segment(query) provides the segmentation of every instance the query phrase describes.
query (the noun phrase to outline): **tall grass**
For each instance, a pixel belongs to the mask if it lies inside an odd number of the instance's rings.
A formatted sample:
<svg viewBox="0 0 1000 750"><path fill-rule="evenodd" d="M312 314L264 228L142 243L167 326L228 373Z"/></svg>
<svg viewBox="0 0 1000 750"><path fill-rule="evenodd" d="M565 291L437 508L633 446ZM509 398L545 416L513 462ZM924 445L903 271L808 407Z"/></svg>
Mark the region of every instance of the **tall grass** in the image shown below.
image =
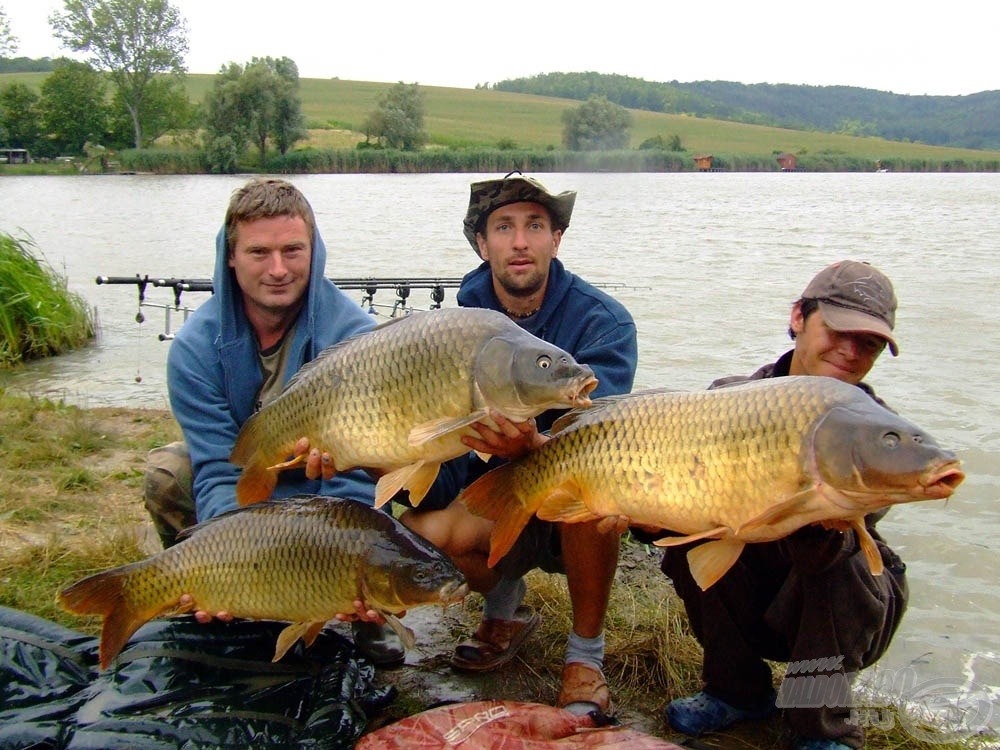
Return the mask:
<svg viewBox="0 0 1000 750"><path fill-rule="evenodd" d="M68 289L64 278L59 275L42 259L32 252L33 245L28 239L17 239L8 234L0 233L0 368L8 368L29 359L53 355L84 345L95 336L95 328L93 312L82 297Z"/></svg>

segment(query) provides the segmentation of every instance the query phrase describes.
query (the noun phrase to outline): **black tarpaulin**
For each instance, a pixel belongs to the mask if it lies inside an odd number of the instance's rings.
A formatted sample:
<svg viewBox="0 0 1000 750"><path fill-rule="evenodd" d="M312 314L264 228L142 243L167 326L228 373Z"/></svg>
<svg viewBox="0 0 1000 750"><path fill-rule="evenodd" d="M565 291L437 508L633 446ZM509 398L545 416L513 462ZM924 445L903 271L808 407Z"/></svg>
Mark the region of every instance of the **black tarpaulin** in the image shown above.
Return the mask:
<svg viewBox="0 0 1000 750"><path fill-rule="evenodd" d="M275 641L284 623L241 621L201 625L190 616L151 621L138 630L108 671L98 668L97 639L23 612L0 607L0 750L56 748L75 750L134 748L317 748L352 748L374 714L394 699L394 689L374 686L374 668L358 652L350 640L327 628L310 648L298 643L280 662L272 663Z"/></svg>

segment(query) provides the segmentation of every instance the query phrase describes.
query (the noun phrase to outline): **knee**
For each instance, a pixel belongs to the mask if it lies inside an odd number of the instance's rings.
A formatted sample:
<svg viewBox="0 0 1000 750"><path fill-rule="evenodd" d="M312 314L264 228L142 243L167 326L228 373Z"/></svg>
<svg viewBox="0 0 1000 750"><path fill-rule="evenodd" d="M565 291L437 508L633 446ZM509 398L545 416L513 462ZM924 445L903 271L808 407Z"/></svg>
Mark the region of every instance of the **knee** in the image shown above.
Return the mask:
<svg viewBox="0 0 1000 750"><path fill-rule="evenodd" d="M402 523L453 558L471 554L488 553L490 531L492 524L484 519L471 515L461 504L453 503L447 509L423 512L411 510L406 511L399 519Z"/></svg>
<svg viewBox="0 0 1000 750"><path fill-rule="evenodd" d="M449 524L441 517L444 511L427 511L423 512L412 510L407 510L399 518L400 522L412 531L447 553L450 545L450 536Z"/></svg>
<svg viewBox="0 0 1000 750"><path fill-rule="evenodd" d="M165 547L174 544L178 532L196 522L192 485L192 474L190 460L186 446L181 441L152 450L148 455L146 471L144 475L143 494L144 503L149 513Z"/></svg>

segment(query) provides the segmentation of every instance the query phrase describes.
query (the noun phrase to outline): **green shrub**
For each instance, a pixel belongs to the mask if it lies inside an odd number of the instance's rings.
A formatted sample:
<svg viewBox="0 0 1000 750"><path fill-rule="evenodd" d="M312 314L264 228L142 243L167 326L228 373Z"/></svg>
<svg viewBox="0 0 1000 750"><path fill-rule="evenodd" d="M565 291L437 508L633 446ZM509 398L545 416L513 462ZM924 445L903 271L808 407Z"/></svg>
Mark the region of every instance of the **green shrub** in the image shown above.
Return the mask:
<svg viewBox="0 0 1000 750"><path fill-rule="evenodd" d="M93 338L95 332L93 312L81 296L68 290L65 280L43 261L31 253L31 242L0 233L0 368L8 368L25 360L57 354L83 345Z"/></svg>

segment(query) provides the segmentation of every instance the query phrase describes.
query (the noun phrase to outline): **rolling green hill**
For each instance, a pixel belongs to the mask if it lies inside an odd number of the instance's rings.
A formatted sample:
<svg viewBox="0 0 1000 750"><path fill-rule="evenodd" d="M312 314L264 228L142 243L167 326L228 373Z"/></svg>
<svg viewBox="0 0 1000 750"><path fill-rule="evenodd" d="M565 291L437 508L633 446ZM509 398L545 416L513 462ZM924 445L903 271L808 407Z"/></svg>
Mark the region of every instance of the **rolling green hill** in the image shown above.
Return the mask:
<svg viewBox="0 0 1000 750"><path fill-rule="evenodd" d="M1000 90L981 92L966 96L914 96L847 86L819 86L763 83L747 84L726 81L654 82L627 76L584 72L580 73L552 73L497 82L492 88L496 90L558 97L583 101L592 96L604 96L621 106L663 113L688 113L696 116L798 129L884 137L892 140L921 142L933 145L980 149L1000 149Z"/></svg>
<svg viewBox="0 0 1000 750"><path fill-rule="evenodd" d="M684 151L689 154L740 155L768 155L788 151L799 155L829 153L862 159L994 162L1000 159L1000 151L941 147L822 132L743 123L682 114L668 114L634 109L629 147L635 148L647 138L679 136ZM487 89L466 89L420 86L425 96L426 125L431 147L495 147L500 143L533 150L561 148L562 112L580 105L576 100ZM328 79L300 79L301 100L314 147L349 146L363 138L363 122L374 108L378 95L392 84ZM192 101L200 103L211 86L214 75L187 75L186 86ZM38 89L47 73L0 73L0 88L16 80ZM327 136L335 133L340 135L334 140Z"/></svg>

